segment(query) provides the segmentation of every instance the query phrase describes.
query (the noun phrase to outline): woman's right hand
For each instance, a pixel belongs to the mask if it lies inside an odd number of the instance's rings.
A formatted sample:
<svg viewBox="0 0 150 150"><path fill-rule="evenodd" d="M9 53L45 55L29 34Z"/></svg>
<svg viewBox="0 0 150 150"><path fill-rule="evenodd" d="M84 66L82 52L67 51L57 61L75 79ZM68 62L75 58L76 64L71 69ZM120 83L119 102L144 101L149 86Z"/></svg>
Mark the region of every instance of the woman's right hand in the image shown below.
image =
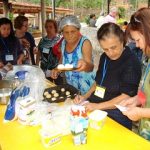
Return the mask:
<svg viewBox="0 0 150 150"><path fill-rule="evenodd" d="M0 68L3 68L4 66L3 62L0 62Z"/></svg>
<svg viewBox="0 0 150 150"><path fill-rule="evenodd" d="M55 70L51 70L51 74L50 77L54 79L58 79L57 78L60 73L60 72L54 69Z"/></svg>
<svg viewBox="0 0 150 150"><path fill-rule="evenodd" d="M83 102L85 99L83 96L79 95L78 95L74 98L73 102L76 104L79 104Z"/></svg>

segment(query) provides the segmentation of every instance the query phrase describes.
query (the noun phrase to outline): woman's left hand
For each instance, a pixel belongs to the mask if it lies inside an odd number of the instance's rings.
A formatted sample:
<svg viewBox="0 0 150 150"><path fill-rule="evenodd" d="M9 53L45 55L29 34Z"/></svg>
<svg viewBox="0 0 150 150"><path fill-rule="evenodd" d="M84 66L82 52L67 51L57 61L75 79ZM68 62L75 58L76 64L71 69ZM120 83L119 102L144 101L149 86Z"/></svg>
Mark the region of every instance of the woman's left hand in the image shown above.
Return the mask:
<svg viewBox="0 0 150 150"><path fill-rule="evenodd" d="M92 111L98 109L97 106L99 105L96 103L87 103L83 105L83 107L84 105L87 111Z"/></svg>
<svg viewBox="0 0 150 150"><path fill-rule="evenodd" d="M38 54L38 48L36 47L34 47L33 52L34 54Z"/></svg>
<svg viewBox="0 0 150 150"><path fill-rule="evenodd" d="M127 111L123 111L122 113L130 119L134 121L136 121L142 118L140 114L141 114L141 109L143 108L137 107L130 107L130 109L129 107Z"/></svg>
<svg viewBox="0 0 150 150"><path fill-rule="evenodd" d="M87 62L83 59L80 59L78 62L77 66L77 70L75 71L85 71L87 66Z"/></svg>
<svg viewBox="0 0 150 150"><path fill-rule="evenodd" d="M17 61L17 65L21 65L24 58L24 54L21 54L18 59Z"/></svg>
<svg viewBox="0 0 150 150"><path fill-rule="evenodd" d="M21 65L22 63L22 59L18 59L17 61L17 65Z"/></svg>

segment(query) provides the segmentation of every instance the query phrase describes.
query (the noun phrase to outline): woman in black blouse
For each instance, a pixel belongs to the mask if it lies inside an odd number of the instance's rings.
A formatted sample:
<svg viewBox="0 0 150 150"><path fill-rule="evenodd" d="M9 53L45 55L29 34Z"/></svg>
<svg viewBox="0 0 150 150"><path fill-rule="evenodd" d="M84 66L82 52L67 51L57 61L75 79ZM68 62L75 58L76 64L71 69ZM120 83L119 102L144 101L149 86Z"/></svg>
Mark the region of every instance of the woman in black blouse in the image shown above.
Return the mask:
<svg viewBox="0 0 150 150"><path fill-rule="evenodd" d="M97 38L100 44L100 45L104 51L100 59L98 70L96 75L95 82L91 88L86 94L81 96L77 96L74 101L76 103L80 103L86 99L89 100L89 103L86 103L85 106L88 111L92 111L97 109L104 110L108 112L108 116L124 126L130 129L132 128L132 122L117 109L116 110L115 104L117 104L123 100L136 95L141 77L141 67L140 63L137 58L130 50L128 47L124 47L125 44L124 35L123 31L121 30L119 26L113 23L107 23L103 25L100 28L97 33Z"/></svg>

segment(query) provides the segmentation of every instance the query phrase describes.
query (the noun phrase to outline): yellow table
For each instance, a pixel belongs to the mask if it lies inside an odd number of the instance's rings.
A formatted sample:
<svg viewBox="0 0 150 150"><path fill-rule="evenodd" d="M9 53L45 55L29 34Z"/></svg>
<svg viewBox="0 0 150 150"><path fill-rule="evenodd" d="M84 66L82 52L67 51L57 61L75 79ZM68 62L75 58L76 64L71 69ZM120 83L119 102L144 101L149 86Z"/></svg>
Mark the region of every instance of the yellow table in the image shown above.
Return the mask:
<svg viewBox="0 0 150 150"><path fill-rule="evenodd" d="M39 127L36 127L24 126L20 124L16 121L8 123L3 123L3 118L5 111L5 107L1 105L0 108L0 143L1 147L0 149L5 150L44 150L48 149L55 150L150 150L150 142L149 142L132 132L112 120L108 118L107 118L106 122L104 126L100 131L89 128L88 133L88 141L86 145L75 146L73 143L71 135L65 136L62 138L62 142L50 148L45 148L42 144L40 138L39 131Z"/></svg>

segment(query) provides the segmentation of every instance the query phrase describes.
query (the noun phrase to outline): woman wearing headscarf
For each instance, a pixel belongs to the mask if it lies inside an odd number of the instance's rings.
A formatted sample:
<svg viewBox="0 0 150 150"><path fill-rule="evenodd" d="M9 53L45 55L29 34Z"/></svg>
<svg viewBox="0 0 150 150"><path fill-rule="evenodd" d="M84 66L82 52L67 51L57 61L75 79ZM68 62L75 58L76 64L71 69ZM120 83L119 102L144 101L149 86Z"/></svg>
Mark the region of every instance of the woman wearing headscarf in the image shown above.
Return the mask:
<svg viewBox="0 0 150 150"><path fill-rule="evenodd" d="M94 81L95 75L95 74L93 70L94 67L92 59L92 47L91 43L85 36L81 35L80 30L81 26L78 20L75 16L71 15L64 17L60 22L59 28L62 33L64 39L63 40L61 46L62 58L60 63L67 64L72 64L76 69L77 70L65 72L66 78L67 83L74 86L76 88L82 93L80 94L85 94L90 88ZM53 71L51 75L53 78L57 78L58 71Z"/></svg>

